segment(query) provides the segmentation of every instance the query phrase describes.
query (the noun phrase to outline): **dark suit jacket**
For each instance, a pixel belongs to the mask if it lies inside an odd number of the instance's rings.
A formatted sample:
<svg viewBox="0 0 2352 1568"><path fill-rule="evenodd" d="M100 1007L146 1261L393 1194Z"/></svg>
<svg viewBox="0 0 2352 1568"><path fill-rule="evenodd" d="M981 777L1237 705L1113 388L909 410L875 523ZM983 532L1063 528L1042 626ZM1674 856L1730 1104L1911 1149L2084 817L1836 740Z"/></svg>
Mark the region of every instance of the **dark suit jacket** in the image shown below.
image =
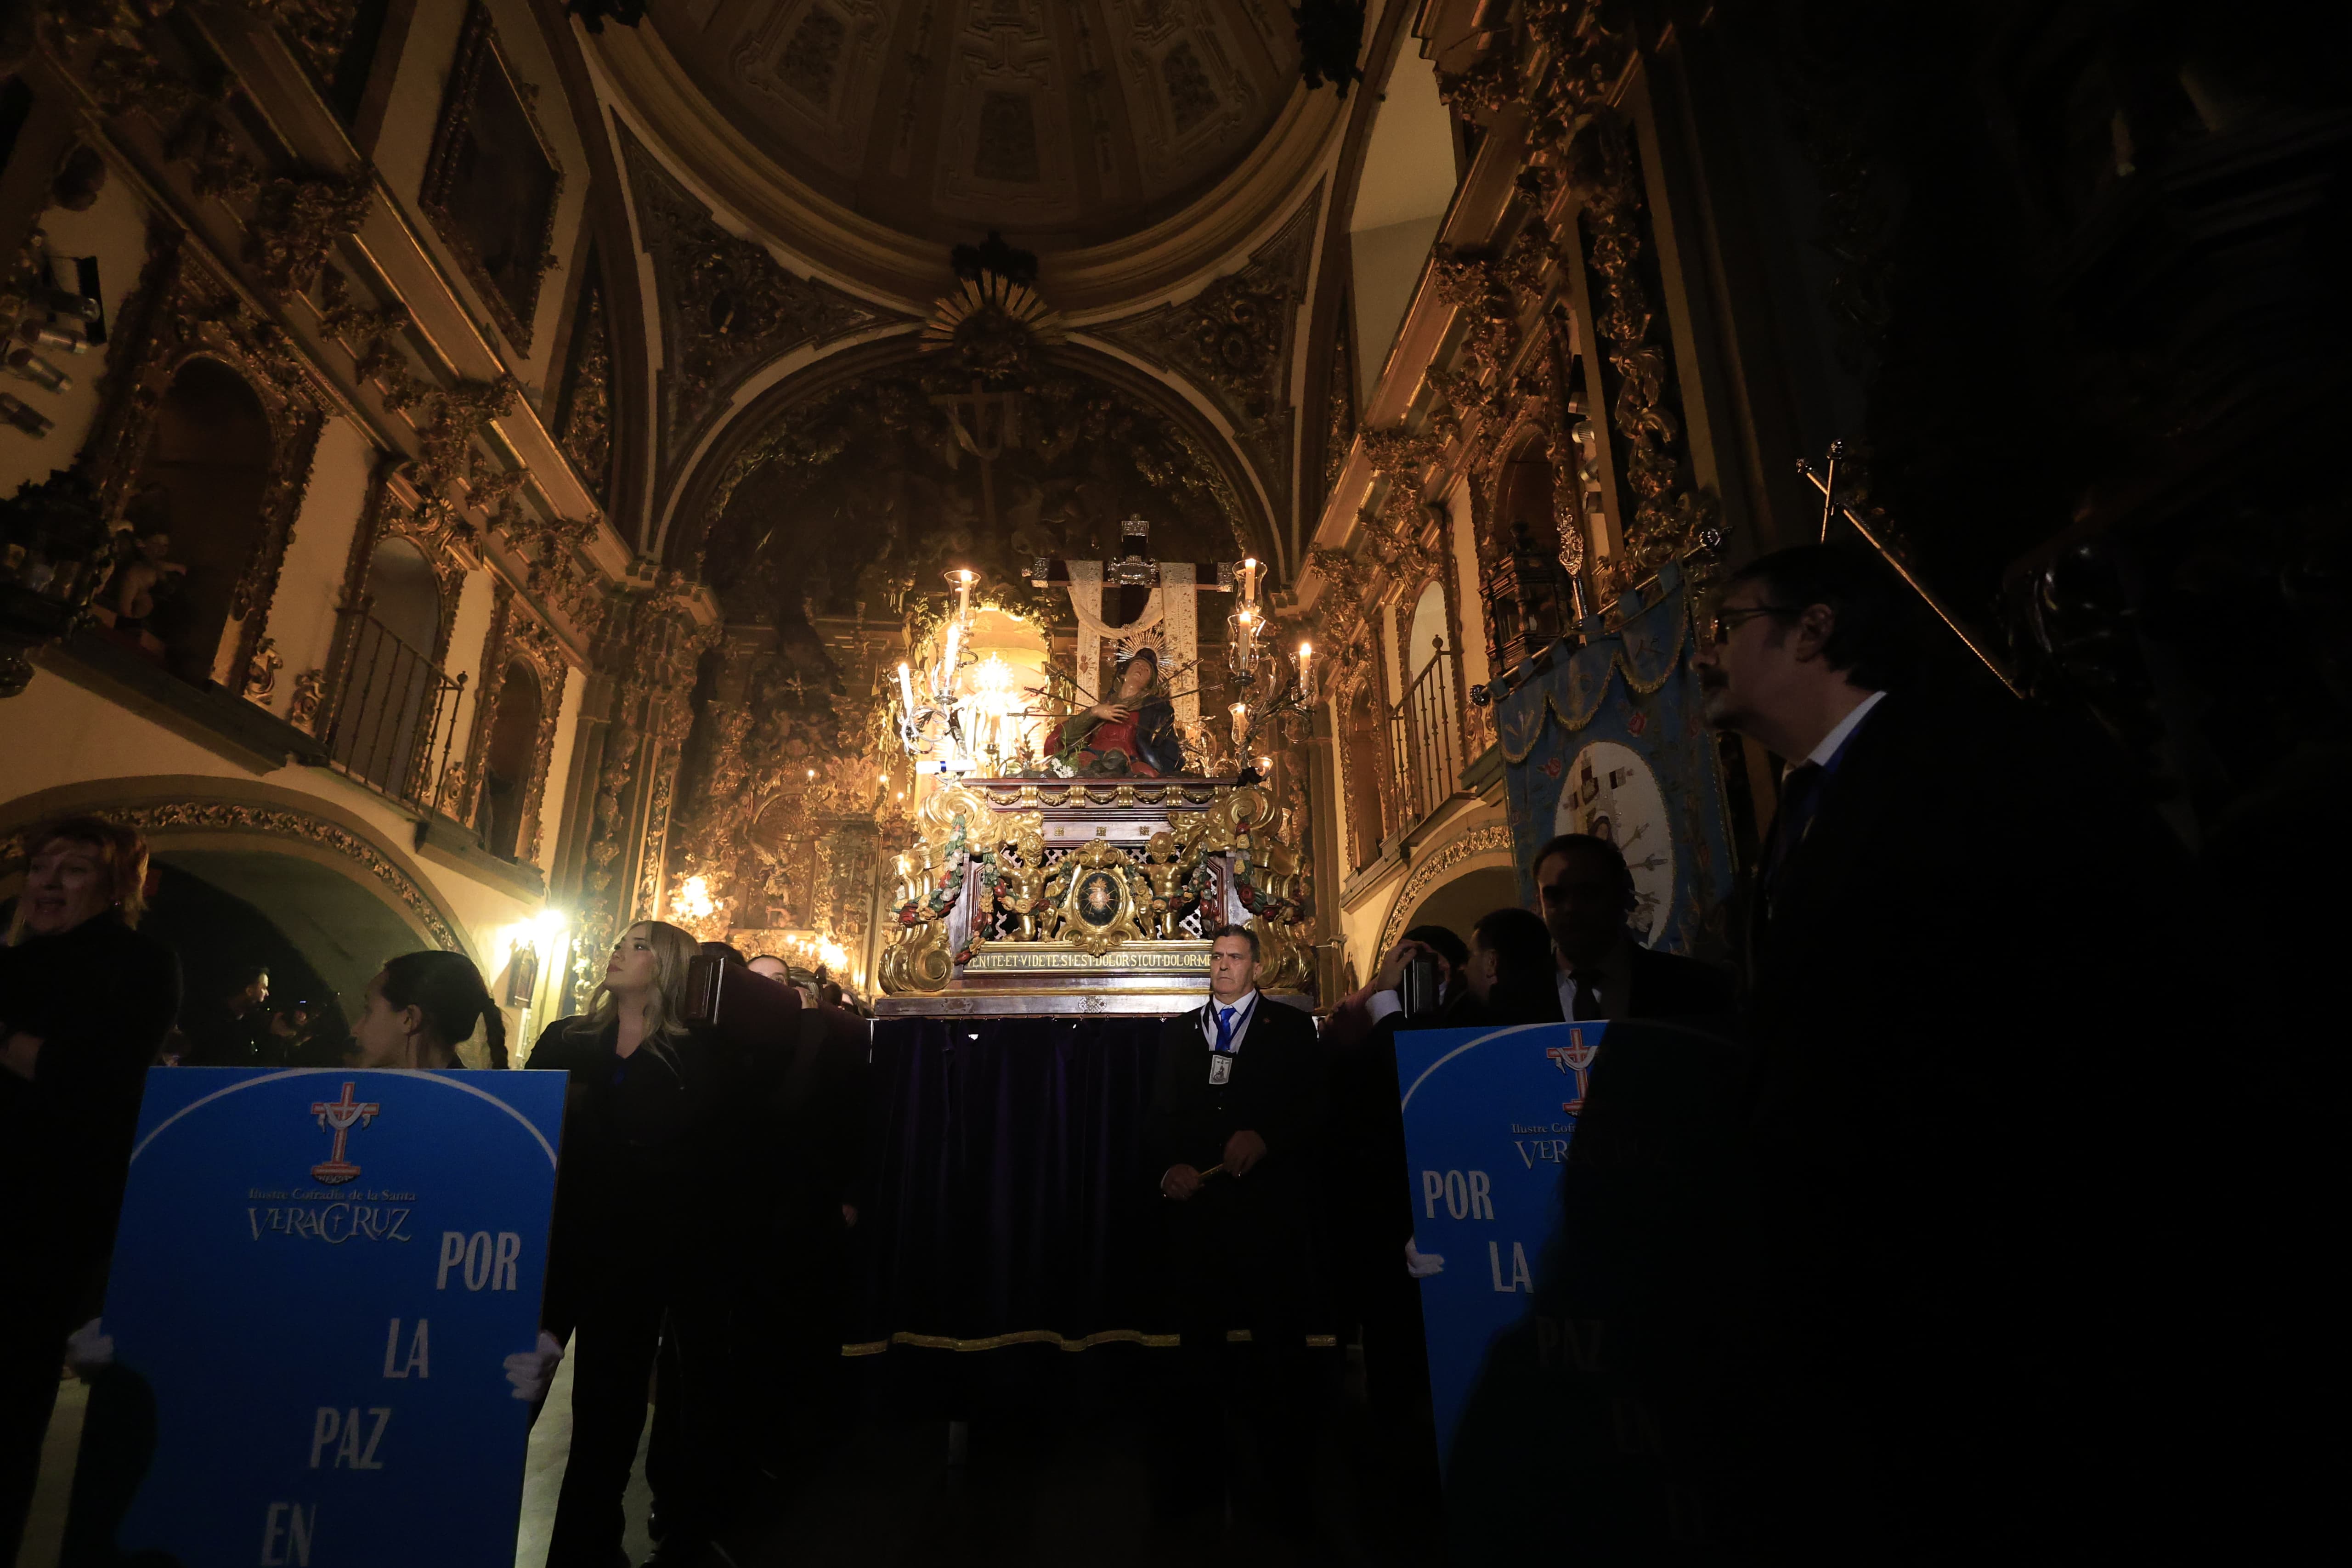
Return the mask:
<svg viewBox="0 0 2352 1568"><path fill-rule="evenodd" d="M1808 1518L1832 1518L1854 1538L1824 1543L1832 1554L1900 1555L1896 1537L1958 1516L1996 1536L2037 1506L2065 1463L2035 1447L2119 1415L2128 1403L2114 1387L2086 1392L2119 1344L2133 1267L2125 1220L2147 1205L2127 1184L2162 1158L2132 1142L2166 1121L2134 1105L2167 1036L2149 1004L2179 991L2161 919L2180 882L2179 851L2101 749L2015 703L1975 711L1892 695L1864 720L1823 789L1812 827L1781 868L1769 917L1752 921L1742 1188L1752 1200L1741 1331L1756 1355L1759 1508L1779 1512L1793 1542Z"/></svg>
<svg viewBox="0 0 2352 1568"><path fill-rule="evenodd" d="M1153 1100L1144 1133L1149 1178L1155 1184L1170 1166L1183 1163L1203 1170L1221 1163L1225 1142L1238 1130L1255 1131L1266 1142L1267 1153L1242 1185L1270 1176L1286 1187L1303 1179L1311 1163L1323 1112L1322 1076L1313 1019L1302 1010L1260 994L1226 1085L1209 1083L1211 1050L1202 1026L1206 1006L1171 1017L1163 1024Z"/></svg>
<svg viewBox="0 0 2352 1568"><path fill-rule="evenodd" d="M1244 1177L1219 1173L1184 1203L1159 1203L1168 1223L1170 1287L1179 1320L1209 1314L1237 1321L1303 1313L1314 1297L1313 1204L1318 1183L1324 1110L1323 1070L1312 1018L1303 1011L1261 995L1224 1086L1209 1083L1210 1055L1200 1008L1169 1018L1163 1026L1154 1096L1143 1135L1148 1178L1155 1184L1171 1164L1186 1163L1203 1171L1221 1163L1225 1142L1235 1131L1254 1131L1265 1142L1267 1153Z"/></svg>
<svg viewBox="0 0 2352 1568"><path fill-rule="evenodd" d="M1654 951L1633 942L1631 957L1629 1005L1624 1016L1630 1018L1663 1018L1732 1014L1738 1006L1737 978L1727 970L1688 957Z"/></svg>
<svg viewBox="0 0 2352 1568"><path fill-rule="evenodd" d="M751 1102L763 1128L755 1142L763 1167L753 1178L770 1193L769 1221L775 1235L842 1229L841 1205L863 1206L869 1173L871 1139L870 1070L866 1037L856 1016L841 1010L814 1007L801 1011L775 1049L761 1060Z"/></svg>

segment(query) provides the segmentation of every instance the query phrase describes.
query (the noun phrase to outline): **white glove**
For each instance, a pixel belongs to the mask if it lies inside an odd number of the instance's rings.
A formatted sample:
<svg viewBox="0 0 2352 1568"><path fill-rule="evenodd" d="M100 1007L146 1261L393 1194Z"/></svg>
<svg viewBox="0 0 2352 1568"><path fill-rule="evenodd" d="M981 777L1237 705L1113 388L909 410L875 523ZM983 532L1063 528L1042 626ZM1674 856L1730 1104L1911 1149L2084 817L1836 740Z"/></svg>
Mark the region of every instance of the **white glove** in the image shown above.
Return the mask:
<svg viewBox="0 0 2352 1568"><path fill-rule="evenodd" d="M1444 1260L1442 1255L1419 1253L1412 1239L1409 1238L1404 1245L1405 1265L1410 1277L1416 1279L1427 1279L1443 1272Z"/></svg>
<svg viewBox="0 0 2352 1568"><path fill-rule="evenodd" d="M563 1346L542 1328L533 1350L508 1355L503 1362L507 1379L513 1387L513 1398L528 1402L536 1402L543 1396L563 1358Z"/></svg>
<svg viewBox="0 0 2352 1568"><path fill-rule="evenodd" d="M114 1361L114 1341L101 1331L100 1320L94 1318L68 1335L66 1342L65 1364L86 1382L90 1373L99 1368L111 1365Z"/></svg>

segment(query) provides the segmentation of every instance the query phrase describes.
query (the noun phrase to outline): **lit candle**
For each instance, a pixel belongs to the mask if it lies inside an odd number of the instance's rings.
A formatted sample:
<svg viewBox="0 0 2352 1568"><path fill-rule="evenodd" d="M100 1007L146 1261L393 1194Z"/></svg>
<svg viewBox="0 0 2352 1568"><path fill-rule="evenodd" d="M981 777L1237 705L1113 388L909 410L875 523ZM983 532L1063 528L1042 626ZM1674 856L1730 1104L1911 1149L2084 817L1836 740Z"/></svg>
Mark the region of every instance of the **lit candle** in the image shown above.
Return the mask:
<svg viewBox="0 0 2352 1568"><path fill-rule="evenodd" d="M1257 582L1259 564L1254 557L1246 557L1243 564L1243 593L1245 605L1255 605L1257 595Z"/></svg>
<svg viewBox="0 0 2352 1568"><path fill-rule="evenodd" d="M904 714L908 721L912 722L917 710L911 687L909 664L902 660L898 667L898 678L901 689Z"/></svg>
<svg viewBox="0 0 2352 1568"><path fill-rule="evenodd" d="M1312 702L1314 689L1312 669L1313 651L1309 643L1303 642L1298 646L1297 656L1298 682L1302 700Z"/></svg>
<svg viewBox="0 0 2352 1568"><path fill-rule="evenodd" d="M968 622L970 614L970 596L975 574L971 569L961 569L958 574L959 597L959 622Z"/></svg>

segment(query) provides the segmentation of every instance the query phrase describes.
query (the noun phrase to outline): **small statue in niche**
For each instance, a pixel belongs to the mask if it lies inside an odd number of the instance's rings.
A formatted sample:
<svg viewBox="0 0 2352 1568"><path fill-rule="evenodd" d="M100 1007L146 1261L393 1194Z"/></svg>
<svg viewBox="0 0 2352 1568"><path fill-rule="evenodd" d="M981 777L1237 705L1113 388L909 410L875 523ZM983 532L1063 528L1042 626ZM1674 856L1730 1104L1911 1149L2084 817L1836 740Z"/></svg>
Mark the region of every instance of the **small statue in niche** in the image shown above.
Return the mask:
<svg viewBox="0 0 2352 1568"><path fill-rule="evenodd" d="M1000 864L997 900L999 907L1016 917L1018 942L1041 941L1042 924L1051 915L1046 907L1046 889L1050 873L1045 860L1045 847L1040 835L1025 831L1015 843L1020 864Z"/></svg>
<svg viewBox="0 0 2352 1568"><path fill-rule="evenodd" d="M1143 862L1134 868L1137 900L1147 935L1156 940L1175 940L1180 936L1182 912L1185 904L1184 868L1172 833L1161 828L1147 841Z"/></svg>
<svg viewBox="0 0 2352 1568"><path fill-rule="evenodd" d="M142 492L125 510L131 526L118 533L114 542L116 564L94 604L101 620L110 625L118 637L157 658L165 652L164 645L148 627L159 604L172 595L190 569L170 558L169 494L159 485Z"/></svg>

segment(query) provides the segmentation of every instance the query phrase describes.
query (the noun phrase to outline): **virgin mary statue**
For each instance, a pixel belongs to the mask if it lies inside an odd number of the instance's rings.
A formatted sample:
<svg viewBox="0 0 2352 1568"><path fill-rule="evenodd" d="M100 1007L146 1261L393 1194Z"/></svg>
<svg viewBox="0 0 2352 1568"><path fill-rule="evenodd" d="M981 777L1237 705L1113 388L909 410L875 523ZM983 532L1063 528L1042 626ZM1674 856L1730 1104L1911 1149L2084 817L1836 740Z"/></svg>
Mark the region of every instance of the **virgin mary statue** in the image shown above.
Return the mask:
<svg viewBox="0 0 2352 1568"><path fill-rule="evenodd" d="M1160 680L1157 653L1146 646L1122 657L1118 666L1119 682L1115 694L1064 720L1054 733L1054 755L1064 766L1078 776L1160 778L1181 774L1184 761L1175 731L1172 704Z"/></svg>

